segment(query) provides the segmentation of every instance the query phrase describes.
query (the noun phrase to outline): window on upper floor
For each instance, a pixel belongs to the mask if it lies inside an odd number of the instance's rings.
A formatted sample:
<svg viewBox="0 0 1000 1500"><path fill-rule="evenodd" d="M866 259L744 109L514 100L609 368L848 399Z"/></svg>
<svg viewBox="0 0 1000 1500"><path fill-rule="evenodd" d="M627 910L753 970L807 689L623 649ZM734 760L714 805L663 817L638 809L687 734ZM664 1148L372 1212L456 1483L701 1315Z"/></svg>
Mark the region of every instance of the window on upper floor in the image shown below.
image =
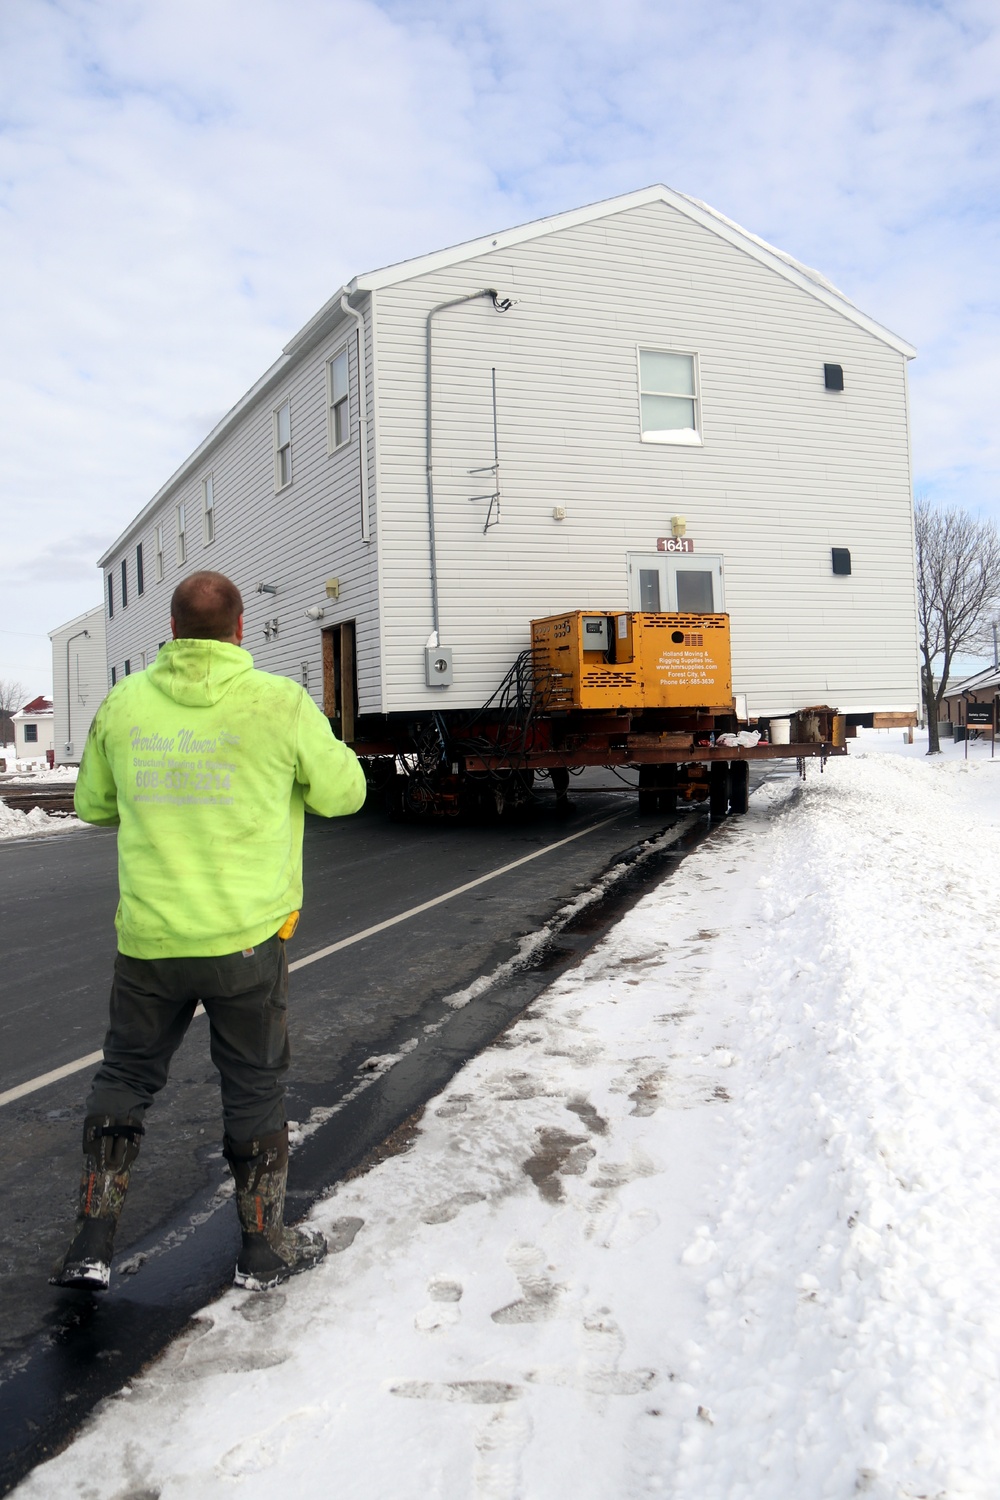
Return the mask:
<svg viewBox="0 0 1000 1500"><path fill-rule="evenodd" d="M638 352L641 435L643 441L662 443L697 445L701 442L697 362L693 354L639 348Z"/></svg>
<svg viewBox="0 0 1000 1500"><path fill-rule="evenodd" d="M290 420L290 402L286 401L273 412L274 454L274 489L278 491L290 484L292 475L291 435Z"/></svg>
<svg viewBox="0 0 1000 1500"><path fill-rule="evenodd" d="M136 588L137 596L141 596L144 591L144 574L143 551L143 543L138 543L136 549Z"/></svg>
<svg viewBox="0 0 1000 1500"><path fill-rule="evenodd" d="M186 516L185 504L181 501L176 508L176 558L178 566L184 564L187 555Z"/></svg>
<svg viewBox="0 0 1000 1500"><path fill-rule="evenodd" d="M203 536L204 544L207 545L214 541L215 535L214 482L213 475L209 474L202 480L203 522Z"/></svg>
<svg viewBox="0 0 1000 1500"><path fill-rule="evenodd" d="M155 529L155 577L157 582L162 581L164 572L163 524L158 524Z"/></svg>
<svg viewBox="0 0 1000 1500"><path fill-rule="evenodd" d="M349 441L350 430L349 369L348 352L346 346L327 363L328 395L328 447L331 452Z"/></svg>
<svg viewBox="0 0 1000 1500"><path fill-rule="evenodd" d="M128 606L128 590L127 561L123 558L121 564L121 603L123 608Z"/></svg>
<svg viewBox="0 0 1000 1500"><path fill-rule="evenodd" d="M114 614L114 574L110 570L107 575L107 608L108 618L113 618Z"/></svg>

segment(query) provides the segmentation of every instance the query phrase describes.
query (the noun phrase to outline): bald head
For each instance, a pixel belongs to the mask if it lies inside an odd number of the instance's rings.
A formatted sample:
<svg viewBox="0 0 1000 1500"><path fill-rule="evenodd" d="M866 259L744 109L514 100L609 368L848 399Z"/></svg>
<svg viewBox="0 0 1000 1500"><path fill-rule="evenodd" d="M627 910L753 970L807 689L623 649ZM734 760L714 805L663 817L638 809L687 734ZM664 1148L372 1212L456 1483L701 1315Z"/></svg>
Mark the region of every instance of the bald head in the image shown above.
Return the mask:
<svg viewBox="0 0 1000 1500"><path fill-rule="evenodd" d="M175 638L211 639L239 644L242 637L243 602L239 591L229 578L219 572L199 571L188 576L176 587L171 600L171 624Z"/></svg>

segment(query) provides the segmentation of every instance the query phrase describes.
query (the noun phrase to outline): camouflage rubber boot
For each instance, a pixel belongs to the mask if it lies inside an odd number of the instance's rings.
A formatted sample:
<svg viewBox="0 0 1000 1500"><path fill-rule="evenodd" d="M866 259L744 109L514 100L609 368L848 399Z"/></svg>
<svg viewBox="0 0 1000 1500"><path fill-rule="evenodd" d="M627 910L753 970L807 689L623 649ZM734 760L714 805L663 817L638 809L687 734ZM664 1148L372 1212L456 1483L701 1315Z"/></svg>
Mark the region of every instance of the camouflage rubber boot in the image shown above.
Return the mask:
<svg viewBox="0 0 1000 1500"><path fill-rule="evenodd" d="M86 1291L103 1291L108 1289L114 1238L128 1187L131 1167L138 1153L143 1129L139 1121L131 1117L120 1119L102 1115L88 1115L84 1121L83 1142L85 1161L82 1177L75 1236L64 1258L49 1278L51 1285Z"/></svg>
<svg viewBox="0 0 1000 1500"><path fill-rule="evenodd" d="M286 1126L279 1131L239 1143L225 1137L224 1152L236 1182L236 1202L242 1233L242 1245L234 1276L235 1285L251 1290L268 1290L293 1275L310 1269L322 1260L327 1250L326 1241L318 1231L306 1231L285 1227L283 1220L288 1164L288 1135Z"/></svg>

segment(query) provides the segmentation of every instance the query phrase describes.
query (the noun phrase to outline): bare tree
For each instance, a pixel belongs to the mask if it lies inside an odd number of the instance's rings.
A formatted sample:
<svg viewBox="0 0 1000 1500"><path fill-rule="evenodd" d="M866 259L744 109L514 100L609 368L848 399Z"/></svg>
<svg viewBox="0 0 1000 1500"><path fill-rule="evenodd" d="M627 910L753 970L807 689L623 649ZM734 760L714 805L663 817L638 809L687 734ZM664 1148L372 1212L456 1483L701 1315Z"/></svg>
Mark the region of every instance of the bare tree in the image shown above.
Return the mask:
<svg viewBox="0 0 1000 1500"><path fill-rule="evenodd" d="M14 740L14 728L11 716L25 703L27 694L21 682L0 678L0 742L4 745Z"/></svg>
<svg viewBox="0 0 1000 1500"><path fill-rule="evenodd" d="M960 508L936 509L925 500L918 500L915 511L918 606L923 694L929 734L928 754L940 753L938 724L954 658L961 650L979 645L1000 602L1000 538L992 521L979 521Z"/></svg>

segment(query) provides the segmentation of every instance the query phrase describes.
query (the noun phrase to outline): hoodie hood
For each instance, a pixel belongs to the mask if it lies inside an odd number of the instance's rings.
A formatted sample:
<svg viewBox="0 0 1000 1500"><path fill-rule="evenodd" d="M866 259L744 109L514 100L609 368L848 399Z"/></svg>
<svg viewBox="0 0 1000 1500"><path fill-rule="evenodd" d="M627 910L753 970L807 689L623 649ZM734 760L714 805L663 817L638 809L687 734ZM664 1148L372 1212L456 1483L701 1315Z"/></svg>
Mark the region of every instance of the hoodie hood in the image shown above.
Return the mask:
<svg viewBox="0 0 1000 1500"><path fill-rule="evenodd" d="M185 707L207 707L215 704L226 694L235 681L253 669L253 659L249 652L232 643L213 640L191 639L177 639L164 644L146 673L147 679L172 700Z"/></svg>

